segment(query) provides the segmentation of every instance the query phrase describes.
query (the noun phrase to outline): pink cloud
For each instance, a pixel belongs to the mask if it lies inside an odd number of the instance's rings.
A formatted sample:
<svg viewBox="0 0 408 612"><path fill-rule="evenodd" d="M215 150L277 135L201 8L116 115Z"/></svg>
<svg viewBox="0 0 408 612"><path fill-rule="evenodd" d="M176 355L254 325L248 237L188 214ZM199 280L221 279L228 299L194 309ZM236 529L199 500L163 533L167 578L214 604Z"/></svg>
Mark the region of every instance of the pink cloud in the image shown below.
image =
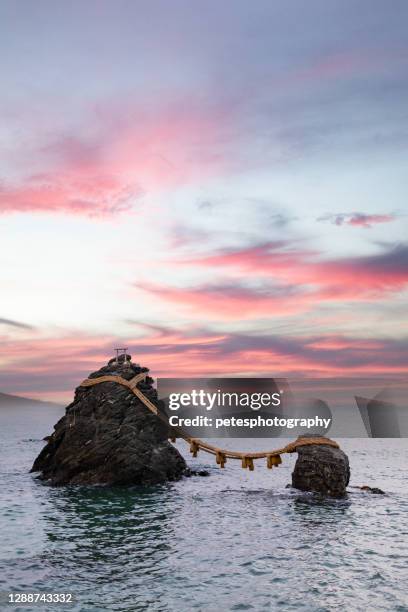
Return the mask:
<svg viewBox="0 0 408 612"><path fill-rule="evenodd" d="M338 226L348 225L356 227L371 228L373 225L387 223L394 221L397 216L390 214L368 214L356 212L352 213L339 213L326 215L317 219L320 221L329 221Z"/></svg>
<svg viewBox="0 0 408 612"><path fill-rule="evenodd" d="M315 252L289 250L289 245L282 242L277 242L247 248L222 252L206 257L177 262L182 265L201 266L209 270L214 269L228 276L228 281L209 285L177 287L149 284L140 284L136 287L146 291L156 299L170 303L180 308L190 317L225 321L288 316L311 311L321 303L377 302L396 292L403 290L408 284L408 246L400 245L375 255L325 260ZM257 280L258 285L248 286L248 279Z"/></svg>
<svg viewBox="0 0 408 612"><path fill-rule="evenodd" d="M271 243L232 251L227 251L206 257L185 261L184 265L196 265L231 272L238 278L246 278L249 273L258 278L262 277L294 287L308 287L316 300L330 301L355 300L378 300L390 291L399 291L408 285L408 246L399 245L385 252L375 255L350 258L340 258L336 260L323 260L313 251L290 251L287 245L280 243ZM287 304L291 303L288 297Z"/></svg>
<svg viewBox="0 0 408 612"><path fill-rule="evenodd" d="M356 339L345 336L334 336L326 335L328 336L319 337L310 341L307 337L305 341L308 347L314 349L321 349L330 351L341 350L359 350L370 351L381 350L384 342L374 339Z"/></svg>
<svg viewBox="0 0 408 612"><path fill-rule="evenodd" d="M5 213L18 212L22 213L33 212L55 212L95 216L104 216L129 210L134 202L141 196L141 189L136 185L126 185L111 176L91 176L83 178L73 173L60 175L56 174L32 176L28 178L23 185L8 187L0 186L0 212Z"/></svg>
<svg viewBox="0 0 408 612"><path fill-rule="evenodd" d="M180 288L147 284L138 284L137 288L144 290L159 299L167 301L180 306L191 314L201 318L204 314L207 318L223 320L236 320L277 315L283 316L302 311L307 303L309 307L313 298L309 295L295 292L290 288L253 289L234 285L218 285L187 288Z"/></svg>
<svg viewBox="0 0 408 612"><path fill-rule="evenodd" d="M245 376L290 376L323 377L327 376L390 375L406 376L408 372L407 360L408 344L406 340L356 338L338 335L305 336L301 337L227 332L221 333L195 327L180 329L171 329L143 325L136 336L133 331L125 341L135 361L149 367L153 376L174 376L187 377L240 375ZM106 363L112 355L113 347L124 342L123 338L71 334L61 338L29 338L13 341L3 338L2 344L6 358L0 368L0 391L20 395L64 401L71 401L74 389L83 378Z"/></svg>
<svg viewBox="0 0 408 612"><path fill-rule="evenodd" d="M276 84L280 88L306 87L309 83L314 85L317 83L323 86L335 80L349 80L359 77L363 74L366 76L370 73L378 74L389 70L389 62L406 64L406 54L397 50L387 51L369 50L365 50L358 48L316 57L316 61L310 61L299 69L296 69L290 72Z"/></svg>
<svg viewBox="0 0 408 612"><path fill-rule="evenodd" d="M148 113L137 106L119 105L98 109L89 121L95 124L94 136L64 136L52 142L40 143L32 153L43 170L18 181L4 180L0 187L0 213L55 212L80 215L104 216L129 210L145 192L154 193L216 173L225 166L219 147L219 137L226 120L218 110L197 107L194 103L182 107L174 106Z"/></svg>
<svg viewBox="0 0 408 612"><path fill-rule="evenodd" d="M368 228L375 224L379 224L386 223L394 221L394 217L391 215L369 215L358 213L356 213L349 218L346 223L353 226L360 226Z"/></svg>

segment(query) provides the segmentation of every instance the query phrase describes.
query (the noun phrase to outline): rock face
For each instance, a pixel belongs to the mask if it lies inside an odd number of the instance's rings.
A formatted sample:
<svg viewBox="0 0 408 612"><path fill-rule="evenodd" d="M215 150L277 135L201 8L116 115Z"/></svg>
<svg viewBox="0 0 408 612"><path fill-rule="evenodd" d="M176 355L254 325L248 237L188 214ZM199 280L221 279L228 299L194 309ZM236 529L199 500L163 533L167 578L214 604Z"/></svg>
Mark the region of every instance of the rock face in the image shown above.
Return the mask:
<svg viewBox="0 0 408 612"><path fill-rule="evenodd" d="M67 408L65 416L55 425L54 432L35 461L31 471L41 473L39 477L54 485L81 484L132 485L160 483L181 478L186 471L186 464L182 456L168 441L168 426L147 409L141 401L127 388L115 382L104 382L90 387L77 387L74 400ZM137 374L148 370L132 363L129 355L123 355L118 360L112 359L103 367L88 377L93 378L114 374L129 380ZM157 391L152 387L153 379L148 377L137 386L157 406Z"/></svg>
<svg viewBox="0 0 408 612"><path fill-rule="evenodd" d="M344 497L346 494L346 488L349 482L350 476L350 471L348 457L341 449L323 445L313 445L300 447L297 450L298 456L292 476L292 486L303 491L311 491L325 494L334 497Z"/></svg>

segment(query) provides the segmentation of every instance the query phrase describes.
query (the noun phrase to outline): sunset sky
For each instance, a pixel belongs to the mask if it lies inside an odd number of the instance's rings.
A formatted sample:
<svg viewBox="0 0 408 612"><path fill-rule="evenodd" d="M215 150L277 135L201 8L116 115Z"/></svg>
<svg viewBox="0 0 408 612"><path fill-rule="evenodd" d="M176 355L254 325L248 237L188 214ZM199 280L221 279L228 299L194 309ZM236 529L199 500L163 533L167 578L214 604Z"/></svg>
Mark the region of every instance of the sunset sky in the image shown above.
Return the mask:
<svg viewBox="0 0 408 612"><path fill-rule="evenodd" d="M77 384L111 357L114 346L128 346L135 360L150 368L153 376L260 375L301 376L406 375L408 371L407 299L408 295L408 80L408 3L404 0L219 1L159 0L65 2L12 0L0 3L0 290L0 392L67 402Z"/></svg>

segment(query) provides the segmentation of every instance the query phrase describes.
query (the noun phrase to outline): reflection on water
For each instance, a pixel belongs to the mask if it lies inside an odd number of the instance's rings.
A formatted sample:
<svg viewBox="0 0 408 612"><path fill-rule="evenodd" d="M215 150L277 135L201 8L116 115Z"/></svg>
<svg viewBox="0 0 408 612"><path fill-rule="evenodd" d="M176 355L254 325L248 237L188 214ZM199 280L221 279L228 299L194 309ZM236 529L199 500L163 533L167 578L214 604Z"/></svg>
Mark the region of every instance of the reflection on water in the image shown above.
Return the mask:
<svg viewBox="0 0 408 612"><path fill-rule="evenodd" d="M50 488L35 480L27 472L35 455L41 447L41 434L49 429L49 416L31 422L26 418L2 423L0 438L2 485L0 492L0 524L2 535L0 563L0 590L19 589L73 592L78 599L72 609L83 612L105 610L156 610L161 611L224 610L408 610L404 586L407 574L407 501L405 475L408 446L405 440L351 440L342 444L350 456L353 485L370 484L386 489L388 496L372 496L353 489L346 500L330 500L286 489L295 457L287 456L281 468L271 471L257 465L254 473L242 470L237 462L229 462L224 471L213 466L211 457L201 455L193 462L210 470L209 478L194 477L178 483L142 489L83 487ZM265 439L246 442L248 449L265 446Z"/></svg>

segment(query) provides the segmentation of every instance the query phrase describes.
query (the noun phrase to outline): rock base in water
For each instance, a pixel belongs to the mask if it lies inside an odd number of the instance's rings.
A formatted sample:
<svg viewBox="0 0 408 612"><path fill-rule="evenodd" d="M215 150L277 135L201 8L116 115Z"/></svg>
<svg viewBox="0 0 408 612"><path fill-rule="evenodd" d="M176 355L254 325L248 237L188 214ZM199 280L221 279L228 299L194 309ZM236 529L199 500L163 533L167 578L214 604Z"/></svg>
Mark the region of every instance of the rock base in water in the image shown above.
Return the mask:
<svg viewBox="0 0 408 612"><path fill-rule="evenodd" d="M55 425L55 430L34 463L32 471L41 472L40 477L53 485L80 484L133 485L160 483L181 478L186 471L186 464L182 456L168 441L168 426L148 409L129 389L115 382L104 382L94 386L76 388L74 402L67 407L65 416ZM113 359L104 367L89 376L95 378L107 375L119 375L127 380L148 369L131 363L130 356L122 356L119 360ZM137 386L157 406L157 394L152 385L153 380L149 376Z"/></svg>
<svg viewBox="0 0 408 612"><path fill-rule="evenodd" d="M346 488L349 482L350 476L350 471L348 457L341 449L330 446L320 445L311 445L307 446L300 446L297 450L298 456L292 476L292 486L303 491L309 491L316 492L335 497L344 497L346 494Z"/></svg>

